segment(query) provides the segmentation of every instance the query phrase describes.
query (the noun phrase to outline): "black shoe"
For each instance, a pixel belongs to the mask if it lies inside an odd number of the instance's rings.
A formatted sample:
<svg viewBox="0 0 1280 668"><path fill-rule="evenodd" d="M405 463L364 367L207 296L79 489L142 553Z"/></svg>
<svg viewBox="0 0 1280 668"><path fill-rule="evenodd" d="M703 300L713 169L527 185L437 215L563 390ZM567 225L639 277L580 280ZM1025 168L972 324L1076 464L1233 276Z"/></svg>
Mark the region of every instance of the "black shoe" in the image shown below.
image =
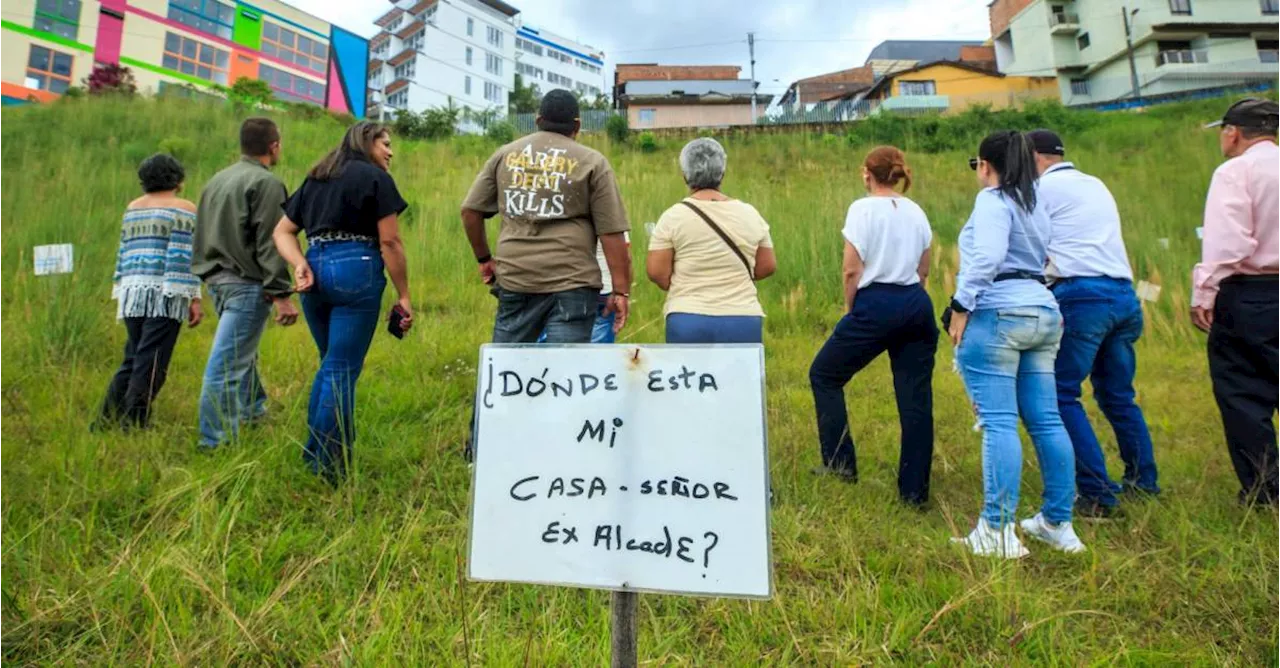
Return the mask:
<svg viewBox="0 0 1280 668"><path fill-rule="evenodd" d="M1265 508L1269 510L1275 510L1278 504L1276 494L1261 494L1244 490L1240 490L1237 496L1239 504L1247 508Z"/></svg>
<svg viewBox="0 0 1280 668"><path fill-rule="evenodd" d="M824 465L813 468L811 471L814 475L823 476L833 476L847 483L856 483L858 479L856 471L849 469L828 467Z"/></svg>
<svg viewBox="0 0 1280 668"><path fill-rule="evenodd" d="M1082 499L1077 500L1074 506L1073 512L1073 516L1082 519L1101 520L1114 519L1118 514L1120 509L1115 505L1109 505L1093 499Z"/></svg>

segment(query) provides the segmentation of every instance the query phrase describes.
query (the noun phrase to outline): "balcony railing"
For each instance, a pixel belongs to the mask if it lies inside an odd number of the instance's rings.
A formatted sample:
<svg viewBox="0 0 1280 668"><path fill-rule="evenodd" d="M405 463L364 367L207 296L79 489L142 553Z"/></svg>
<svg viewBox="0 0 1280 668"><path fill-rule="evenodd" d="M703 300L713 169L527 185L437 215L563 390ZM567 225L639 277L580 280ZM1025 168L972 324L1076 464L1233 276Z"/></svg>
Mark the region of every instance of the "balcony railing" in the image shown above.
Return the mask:
<svg viewBox="0 0 1280 668"><path fill-rule="evenodd" d="M1275 63L1280 62L1280 50L1272 49L1258 49L1258 56L1261 63Z"/></svg>
<svg viewBox="0 0 1280 668"><path fill-rule="evenodd" d="M1157 59L1157 65L1160 66L1171 64L1203 64L1209 62L1208 53L1206 50L1170 50L1160 52Z"/></svg>
<svg viewBox="0 0 1280 668"><path fill-rule="evenodd" d="M1079 23L1079 18L1077 14L1065 12L1056 12L1051 15L1050 22L1051 27L1068 26L1077 26Z"/></svg>

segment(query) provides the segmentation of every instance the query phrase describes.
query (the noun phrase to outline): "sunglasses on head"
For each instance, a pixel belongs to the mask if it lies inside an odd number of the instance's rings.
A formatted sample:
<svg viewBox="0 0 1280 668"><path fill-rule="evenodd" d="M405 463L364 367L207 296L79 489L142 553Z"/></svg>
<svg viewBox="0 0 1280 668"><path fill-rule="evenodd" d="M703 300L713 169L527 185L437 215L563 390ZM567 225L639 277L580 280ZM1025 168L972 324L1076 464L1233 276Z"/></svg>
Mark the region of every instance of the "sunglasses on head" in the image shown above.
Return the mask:
<svg viewBox="0 0 1280 668"><path fill-rule="evenodd" d="M968 161L969 169L976 171L977 168L980 161L980 159L976 157L971 157Z"/></svg>

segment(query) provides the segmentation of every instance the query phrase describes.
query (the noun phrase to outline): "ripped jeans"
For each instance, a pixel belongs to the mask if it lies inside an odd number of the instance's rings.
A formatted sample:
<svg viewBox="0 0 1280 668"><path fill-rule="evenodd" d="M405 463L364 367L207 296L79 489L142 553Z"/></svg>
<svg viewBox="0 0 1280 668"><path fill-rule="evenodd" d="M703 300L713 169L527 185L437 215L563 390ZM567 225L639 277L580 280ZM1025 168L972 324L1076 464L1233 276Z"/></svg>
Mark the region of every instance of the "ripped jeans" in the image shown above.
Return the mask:
<svg viewBox="0 0 1280 668"><path fill-rule="evenodd" d="M1073 446L1059 414L1055 381L1055 361L1063 331L1062 317L1056 307L1027 307L977 310L971 314L956 355L966 388L983 426L982 460L984 488L983 517L995 528L1015 520L1021 481L1022 447L1018 431L1018 420L1020 416L1033 442L1041 470L1044 492L1041 512L1048 521L1055 524L1071 520L1075 494L1075 463Z"/></svg>

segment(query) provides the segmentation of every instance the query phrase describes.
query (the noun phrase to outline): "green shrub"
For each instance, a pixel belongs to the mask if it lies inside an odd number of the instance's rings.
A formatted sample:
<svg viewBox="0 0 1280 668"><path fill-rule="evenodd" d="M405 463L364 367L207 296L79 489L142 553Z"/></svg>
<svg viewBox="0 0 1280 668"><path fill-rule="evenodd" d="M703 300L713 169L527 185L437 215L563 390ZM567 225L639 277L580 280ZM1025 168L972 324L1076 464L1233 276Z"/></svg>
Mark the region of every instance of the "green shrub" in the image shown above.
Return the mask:
<svg viewBox="0 0 1280 668"><path fill-rule="evenodd" d="M959 114L945 116L935 113L916 115L904 115L891 112L881 112L852 125L846 136L847 141L854 146L885 144L897 146L905 150L932 153L950 151L973 151L986 135L997 130L1009 129L1027 131L1039 128L1050 128L1062 134L1075 134L1098 125L1103 117L1100 112L1068 109L1055 100L1028 101L1023 108L994 110L988 105L974 105Z"/></svg>
<svg viewBox="0 0 1280 668"><path fill-rule="evenodd" d="M489 125L485 133L488 138L496 143L505 145L515 140L516 132L514 125L507 121L498 121Z"/></svg>
<svg viewBox="0 0 1280 668"><path fill-rule="evenodd" d="M155 152L152 148L149 143L142 141L134 141L123 144L120 149L120 154L127 164L135 168L145 159Z"/></svg>
<svg viewBox="0 0 1280 668"><path fill-rule="evenodd" d="M175 136L168 136L159 143L159 152L166 153L184 163L195 157L195 144L193 140L187 137Z"/></svg>
<svg viewBox="0 0 1280 668"><path fill-rule="evenodd" d="M623 114L617 114L609 117L605 124L605 129L607 134L611 141L622 144L627 142L630 138L630 133L629 122L627 116Z"/></svg>
<svg viewBox="0 0 1280 668"><path fill-rule="evenodd" d="M654 152L659 149L659 144L655 135L650 132L642 132L637 139L637 145L642 151L647 153Z"/></svg>

